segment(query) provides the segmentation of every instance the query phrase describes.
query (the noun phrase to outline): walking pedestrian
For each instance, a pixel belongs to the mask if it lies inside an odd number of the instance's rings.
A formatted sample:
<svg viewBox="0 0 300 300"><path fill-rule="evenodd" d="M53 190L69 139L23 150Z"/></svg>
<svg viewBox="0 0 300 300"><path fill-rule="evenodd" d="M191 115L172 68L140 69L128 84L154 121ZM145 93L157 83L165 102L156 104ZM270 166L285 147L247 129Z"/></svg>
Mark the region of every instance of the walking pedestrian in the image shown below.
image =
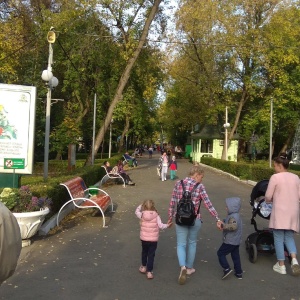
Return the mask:
<svg viewBox="0 0 300 300"><path fill-rule="evenodd" d="M159 236L159 229L165 229L171 226L172 222L170 221L166 224L162 223L161 219L157 211L153 200L145 200L142 204L138 206L135 212L136 216L141 219L140 224L140 237L142 245L142 257L141 255L142 264L139 268L140 273L146 273L148 279L153 279L153 267L155 254L157 247Z"/></svg>
<svg viewBox="0 0 300 300"><path fill-rule="evenodd" d="M175 179L177 170L177 164L175 156L172 156L172 159L169 165L170 171L170 179L173 180Z"/></svg>
<svg viewBox="0 0 300 300"><path fill-rule="evenodd" d="M273 266L273 270L281 274L286 274L285 260L284 245L285 245L292 260L291 263L292 274L296 276L300 275L300 268L296 257L297 251L294 239L294 232L299 232L299 211L300 189L300 180L298 176L287 171L289 165L289 161L286 153L282 153L274 159L274 166L275 174L271 176L265 196L266 203L273 203L269 224L269 228L273 231L275 251L276 251L277 263Z"/></svg>
<svg viewBox="0 0 300 300"><path fill-rule="evenodd" d="M198 234L201 227L201 215L198 209L203 200L204 205L209 212L217 220L217 226L220 226L221 222L218 217L218 214L211 202L202 183L204 172L200 166L193 166L190 170L189 175L183 181L185 190L191 192L196 184L199 183L191 196L193 202L195 207L195 212L196 218L194 226L186 226L176 225L177 249L177 253L180 269L180 274L178 280L179 284L184 284L186 280L186 275L190 275L195 272L194 265L197 244ZM173 190L169 208L169 223L176 215L176 210L177 204L183 196L183 189L181 181L177 181Z"/></svg>
<svg viewBox="0 0 300 300"><path fill-rule="evenodd" d="M239 247L242 239L242 222L240 217L241 199L237 197L232 197L225 200L226 204L227 216L224 222L221 223L219 229L223 231L223 242L219 249L217 253L220 265L223 269L223 274L222 279L225 279L232 271L227 260L226 256L230 253L234 265L235 275L238 279L242 279L243 275L242 276L243 271L242 271L239 251Z"/></svg>
<svg viewBox="0 0 300 300"><path fill-rule="evenodd" d="M168 161L169 163L168 158L166 153L165 150L159 160L159 164L161 179L162 181L166 181L167 180L166 178L168 170Z"/></svg>

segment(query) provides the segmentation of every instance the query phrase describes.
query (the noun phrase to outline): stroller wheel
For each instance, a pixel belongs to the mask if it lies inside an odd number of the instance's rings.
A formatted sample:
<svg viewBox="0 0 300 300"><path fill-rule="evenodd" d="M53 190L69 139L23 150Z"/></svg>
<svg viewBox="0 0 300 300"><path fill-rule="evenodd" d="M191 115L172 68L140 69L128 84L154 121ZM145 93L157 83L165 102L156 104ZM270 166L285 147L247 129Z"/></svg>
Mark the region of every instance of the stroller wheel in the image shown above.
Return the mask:
<svg viewBox="0 0 300 300"><path fill-rule="evenodd" d="M251 244L249 247L249 259L251 263L255 263L257 259L257 248L255 244Z"/></svg>

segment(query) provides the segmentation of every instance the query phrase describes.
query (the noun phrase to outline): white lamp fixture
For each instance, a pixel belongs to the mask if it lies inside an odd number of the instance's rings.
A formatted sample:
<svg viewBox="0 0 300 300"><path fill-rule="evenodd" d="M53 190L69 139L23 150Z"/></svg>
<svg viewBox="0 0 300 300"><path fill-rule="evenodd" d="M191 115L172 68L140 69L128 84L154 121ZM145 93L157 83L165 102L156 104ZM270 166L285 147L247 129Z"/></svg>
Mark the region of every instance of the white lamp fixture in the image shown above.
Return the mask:
<svg viewBox="0 0 300 300"><path fill-rule="evenodd" d="M41 78L45 81L49 82L53 77L53 73L49 70L44 70L42 73L42 74Z"/></svg>
<svg viewBox="0 0 300 300"><path fill-rule="evenodd" d="M57 87L59 82L57 78L53 76L49 81L49 84L50 88L54 88Z"/></svg>

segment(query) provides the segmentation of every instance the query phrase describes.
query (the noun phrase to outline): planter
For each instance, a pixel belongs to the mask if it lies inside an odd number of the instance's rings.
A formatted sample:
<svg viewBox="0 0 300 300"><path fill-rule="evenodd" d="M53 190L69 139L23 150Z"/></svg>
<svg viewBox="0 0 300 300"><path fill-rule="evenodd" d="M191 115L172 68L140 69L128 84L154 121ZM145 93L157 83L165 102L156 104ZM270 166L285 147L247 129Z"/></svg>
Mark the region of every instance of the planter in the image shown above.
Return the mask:
<svg viewBox="0 0 300 300"><path fill-rule="evenodd" d="M20 228L21 236L22 240L26 240L35 235L41 226L44 220L46 215L50 212L49 208L45 208L45 209L39 211L29 212L17 213L13 213L13 214L16 218ZM23 245L30 245L30 241L23 241Z"/></svg>

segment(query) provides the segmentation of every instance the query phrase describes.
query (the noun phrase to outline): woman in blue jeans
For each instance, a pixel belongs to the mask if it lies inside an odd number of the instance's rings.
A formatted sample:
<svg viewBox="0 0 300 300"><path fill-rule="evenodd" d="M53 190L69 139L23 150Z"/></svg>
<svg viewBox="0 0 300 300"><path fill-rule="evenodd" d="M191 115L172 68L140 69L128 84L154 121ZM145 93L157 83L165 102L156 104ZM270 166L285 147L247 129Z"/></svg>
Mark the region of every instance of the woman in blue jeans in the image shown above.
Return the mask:
<svg viewBox="0 0 300 300"><path fill-rule="evenodd" d="M297 251L294 239L294 233L299 231L300 224L299 215L300 185L300 178L295 174L288 172L289 162L286 153L282 153L274 159L274 166L275 174L272 175L269 181L267 190L265 196L266 203L273 203L269 226L273 231L275 251L276 251L277 261L273 268L274 271L283 275L287 274L285 263L284 245L287 249L291 258L291 267L292 275L296 276L300 276L300 267L297 258Z"/></svg>
<svg viewBox="0 0 300 300"><path fill-rule="evenodd" d="M193 202L195 206L195 213L197 216L194 226L186 226L176 225L177 247L177 254L180 267L179 284L184 284L186 280L186 275L190 275L195 272L194 265L198 234L201 227L201 219L200 210L197 209L203 200L204 205L212 216L216 218L218 227L222 223L218 217L218 214L211 202L202 183L204 172L200 166L193 166L190 171L188 177L182 180L186 191L191 191L196 184L199 183L191 196ZM176 213L177 204L183 195L183 189L180 181L177 181L173 190L169 208L169 222L171 222L173 217L175 217Z"/></svg>

